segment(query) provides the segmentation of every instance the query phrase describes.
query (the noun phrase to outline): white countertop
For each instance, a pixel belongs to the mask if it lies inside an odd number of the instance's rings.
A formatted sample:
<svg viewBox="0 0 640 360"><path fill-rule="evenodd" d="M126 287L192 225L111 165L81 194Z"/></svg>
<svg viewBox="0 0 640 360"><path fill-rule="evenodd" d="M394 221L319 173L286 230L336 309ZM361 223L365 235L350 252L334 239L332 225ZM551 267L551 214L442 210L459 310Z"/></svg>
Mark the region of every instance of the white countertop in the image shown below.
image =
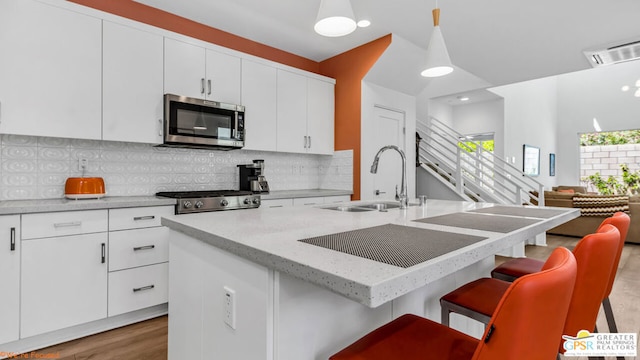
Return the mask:
<svg viewBox="0 0 640 360"><path fill-rule="evenodd" d="M267 267L299 278L329 289L370 307L375 307L497 253L560 224L577 217L579 213L576 209L562 208L563 213L507 234L421 223L411 220L493 206L493 204L438 200L429 200L426 207L410 206L408 210L390 209L386 212L373 211L363 212L342 212L307 206L299 206L276 208L264 208L169 216L162 219L162 224L170 228ZM299 242L300 239L381 225L389 223L406 226L487 237L487 239L408 268L402 268L324 248ZM484 214L490 222L492 217L501 215Z"/></svg>
<svg viewBox="0 0 640 360"><path fill-rule="evenodd" d="M121 196L116 197L105 197L98 199L83 199L75 200L63 198L55 199L15 200L0 201L0 215L18 214L65 211L89 210L117 208L138 207L152 206L175 205L176 201L175 199L152 196Z"/></svg>

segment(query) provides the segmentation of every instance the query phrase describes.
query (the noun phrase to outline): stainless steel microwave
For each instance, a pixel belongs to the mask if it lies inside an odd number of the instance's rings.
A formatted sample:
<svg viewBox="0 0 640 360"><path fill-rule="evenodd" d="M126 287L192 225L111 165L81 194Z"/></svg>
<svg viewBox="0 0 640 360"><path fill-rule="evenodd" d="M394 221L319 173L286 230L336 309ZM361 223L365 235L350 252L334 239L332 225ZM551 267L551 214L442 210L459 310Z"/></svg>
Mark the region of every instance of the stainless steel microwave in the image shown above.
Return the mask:
<svg viewBox="0 0 640 360"><path fill-rule="evenodd" d="M164 94L164 146L171 146L226 150L239 149L244 146L244 106L224 103L169 94Z"/></svg>

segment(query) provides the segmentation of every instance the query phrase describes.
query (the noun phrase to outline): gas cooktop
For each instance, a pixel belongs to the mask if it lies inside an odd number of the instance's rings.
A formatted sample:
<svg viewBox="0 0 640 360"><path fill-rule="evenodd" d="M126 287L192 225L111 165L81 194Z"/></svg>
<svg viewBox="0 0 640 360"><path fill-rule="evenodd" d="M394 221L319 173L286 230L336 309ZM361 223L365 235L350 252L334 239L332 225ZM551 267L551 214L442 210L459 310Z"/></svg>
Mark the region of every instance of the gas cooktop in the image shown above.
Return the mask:
<svg viewBox="0 0 640 360"><path fill-rule="evenodd" d="M158 196L178 199L176 206L176 214L183 214L212 211L239 209L256 208L260 206L260 196L249 191L229 190L205 190L203 191L191 191L159 192L155 194Z"/></svg>

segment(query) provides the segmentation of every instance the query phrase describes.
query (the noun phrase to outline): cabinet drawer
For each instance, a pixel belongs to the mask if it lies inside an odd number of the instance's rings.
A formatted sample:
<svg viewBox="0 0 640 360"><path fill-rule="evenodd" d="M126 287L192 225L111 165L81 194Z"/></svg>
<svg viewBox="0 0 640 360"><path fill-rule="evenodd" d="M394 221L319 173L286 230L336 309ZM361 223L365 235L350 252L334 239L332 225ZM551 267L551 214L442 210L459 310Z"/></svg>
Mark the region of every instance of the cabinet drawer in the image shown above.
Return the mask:
<svg viewBox="0 0 640 360"><path fill-rule="evenodd" d="M168 261L168 245L169 229L165 227L157 227L153 228L128 230L109 232L109 271L115 271L130 268L154 264Z"/></svg>
<svg viewBox="0 0 640 360"><path fill-rule="evenodd" d="M264 208L276 208L288 206L292 206L294 204L293 203L292 199L288 198L289 199L275 199L261 200L261 207Z"/></svg>
<svg viewBox="0 0 640 360"><path fill-rule="evenodd" d="M28 214L22 215L22 239L30 239L90 233L103 232L107 231L107 210L89 210L87 211L75 211L46 213Z"/></svg>
<svg viewBox="0 0 640 360"><path fill-rule="evenodd" d="M293 205L304 205L308 206L322 204L324 203L324 197L307 197L305 198L294 198L293 201Z"/></svg>
<svg viewBox="0 0 640 360"><path fill-rule="evenodd" d="M338 196L329 196L324 198L324 203L327 204L336 203L347 202L351 201L351 196L349 195L342 195Z"/></svg>
<svg viewBox="0 0 640 360"><path fill-rule="evenodd" d="M160 226L160 216L173 215L175 210L174 206L158 206L156 207L141 207L131 208L113 209L109 210L109 231L118 230L142 228Z"/></svg>
<svg viewBox="0 0 640 360"><path fill-rule="evenodd" d="M109 287L108 304L108 316L113 316L168 302L168 263L162 263L153 265L109 273L108 278Z"/></svg>

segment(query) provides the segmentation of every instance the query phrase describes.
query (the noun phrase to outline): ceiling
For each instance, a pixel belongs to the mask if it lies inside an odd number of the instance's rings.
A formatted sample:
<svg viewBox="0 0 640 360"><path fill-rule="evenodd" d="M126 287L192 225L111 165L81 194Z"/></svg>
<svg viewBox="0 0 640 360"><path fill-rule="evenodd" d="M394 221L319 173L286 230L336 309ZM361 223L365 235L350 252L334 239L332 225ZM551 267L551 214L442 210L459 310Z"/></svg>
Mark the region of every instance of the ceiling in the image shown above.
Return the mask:
<svg viewBox="0 0 640 360"><path fill-rule="evenodd" d="M591 68L582 50L640 39L640 30L637 20L640 16L640 0L542 0L525 2L509 0L439 0L441 11L440 24L453 64L494 86L507 84ZM390 33L401 37L426 50L432 27L431 11L436 5L436 0L351 0L357 20L368 19L373 23L370 27L357 29L354 33L340 38L326 38L314 33L313 28L320 0L135 0L140 2L255 41L317 61L321 61Z"/></svg>

